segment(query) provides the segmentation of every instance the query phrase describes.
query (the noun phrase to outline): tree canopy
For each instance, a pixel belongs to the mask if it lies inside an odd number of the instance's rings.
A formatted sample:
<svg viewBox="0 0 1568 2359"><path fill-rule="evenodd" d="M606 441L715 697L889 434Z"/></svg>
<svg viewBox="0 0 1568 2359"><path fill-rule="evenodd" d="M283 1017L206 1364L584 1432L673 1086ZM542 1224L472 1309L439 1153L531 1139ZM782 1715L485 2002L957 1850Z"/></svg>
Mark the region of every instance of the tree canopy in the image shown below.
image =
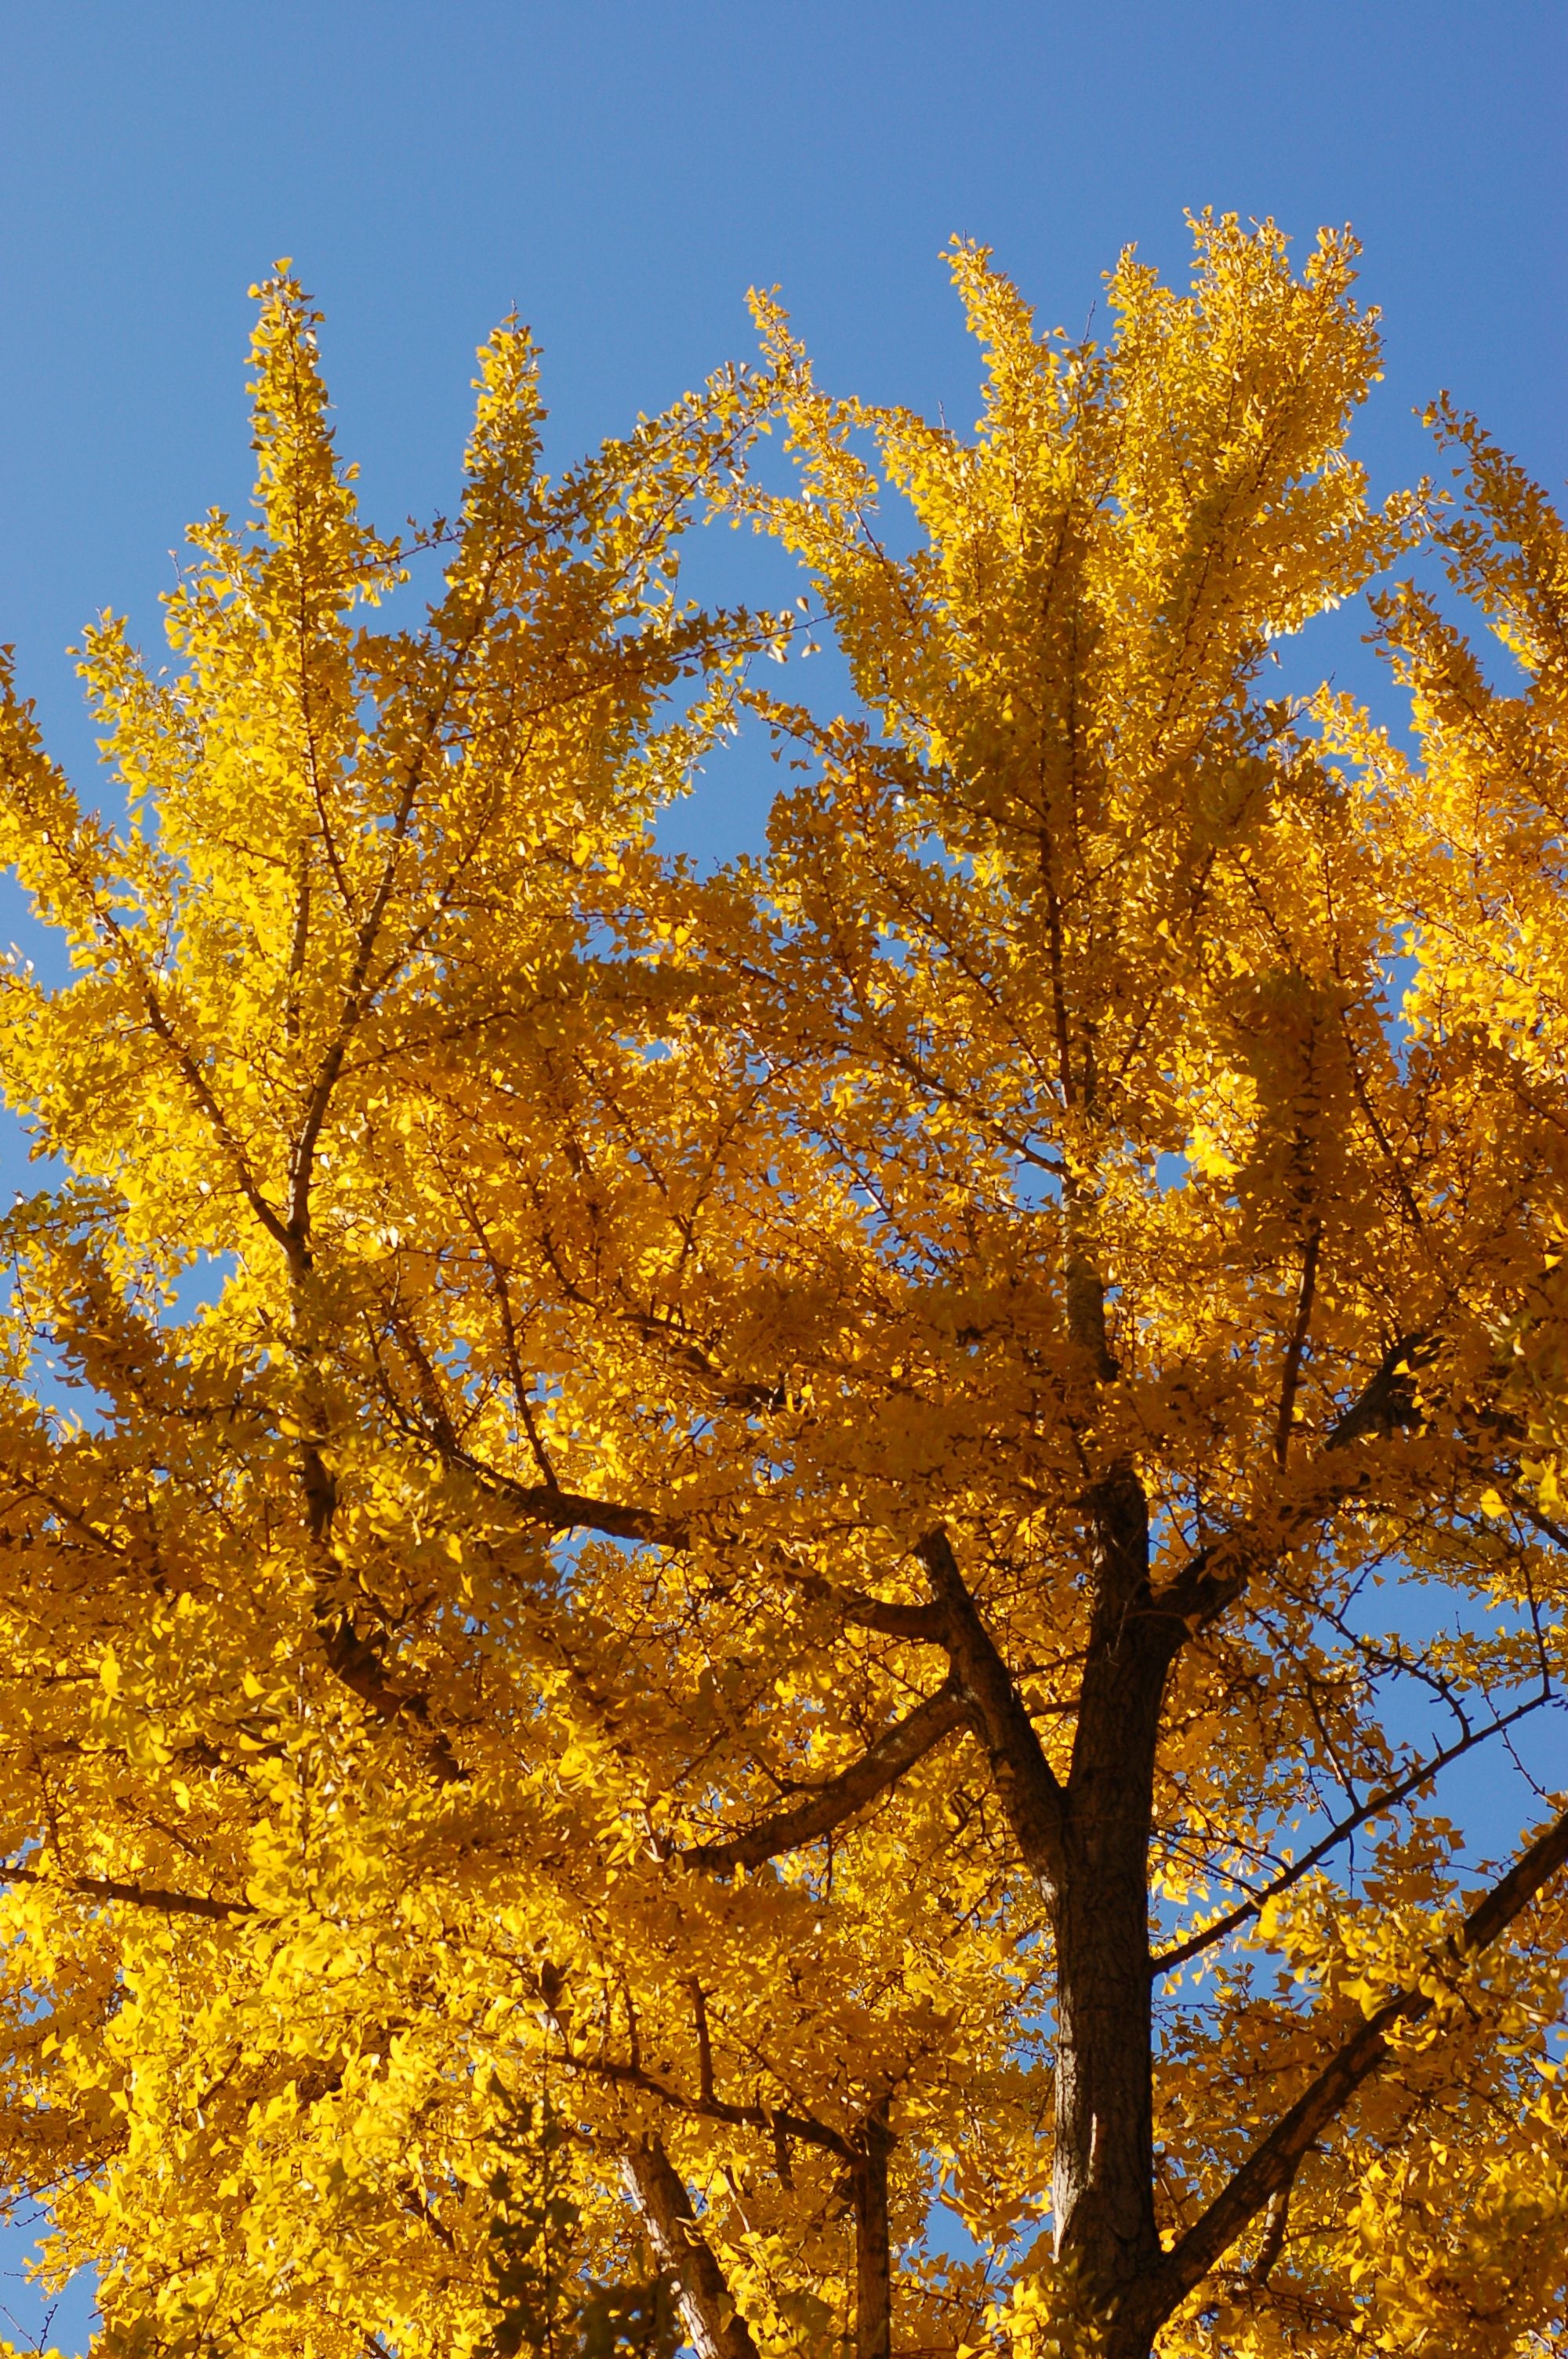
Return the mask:
<svg viewBox="0 0 1568 2359"><path fill-rule="evenodd" d="M5 2176L53 2207L59 2268L93 2261L115 2359L437 2359L696 2351L702 2359L1441 2353L1557 2349L1568 2269L1568 2129L1558 2045L1568 1936L1568 1814L1546 1794L1479 1868L1457 1858L1442 1773L1555 1706L1565 1614L1568 1307L1568 543L1545 497L1458 408L1431 419L1455 476L1374 506L1347 437L1379 364L1347 236L1325 234L1298 273L1278 232L1202 217L1186 293L1124 255L1103 345L1044 336L982 249L951 255L986 375L974 436L827 394L771 301L760 365L733 369L555 481L541 471L535 353L514 321L483 348L460 505L404 542L371 531L333 445L311 308L287 267L255 291L256 518L197 527L157 672L106 615L81 657L124 820L75 797L9 677L0 732L0 846L73 969L58 989L13 959L0 995L0 1083L52 1162L6 1217L0 1408ZM660 852L656 818L736 729L770 731L782 762L766 854L707 872ZM1271 693L1270 644L1405 566L1370 611L1410 720ZM815 616L699 606L680 585L683 537L722 519L775 535L803 564ZM816 627L837 635L853 701L829 718L765 668ZM795 461L791 489L754 454L776 426Z"/></svg>

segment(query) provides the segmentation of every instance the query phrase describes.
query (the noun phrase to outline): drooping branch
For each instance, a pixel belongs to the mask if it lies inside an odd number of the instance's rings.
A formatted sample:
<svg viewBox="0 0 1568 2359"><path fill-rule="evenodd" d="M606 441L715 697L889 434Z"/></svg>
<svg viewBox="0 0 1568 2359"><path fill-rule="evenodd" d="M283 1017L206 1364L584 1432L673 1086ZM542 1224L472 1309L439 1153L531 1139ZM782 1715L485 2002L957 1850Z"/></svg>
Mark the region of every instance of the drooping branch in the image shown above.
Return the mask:
<svg viewBox="0 0 1568 2359"><path fill-rule="evenodd" d="M700 2231L687 2191L656 2137L644 2137L629 2147L622 2158L625 2184L644 2223L656 2258L674 2281L687 2333L698 2359L758 2359L756 2343L736 2310L719 2262Z"/></svg>
<svg viewBox="0 0 1568 2359"><path fill-rule="evenodd" d="M1360 2087L1392 2060L1391 2032L1424 2020L1437 2004L1434 1990L1418 1986L1394 1992L1336 2051L1199 2219L1117 2313L1118 2335L1151 2336L1278 2192L1288 2186L1304 2157L1343 2112ZM1469 1966L1489 1948L1568 1862L1568 1810L1531 1843L1433 1958L1438 1974Z"/></svg>
<svg viewBox="0 0 1568 2359"><path fill-rule="evenodd" d="M725 1875L738 1867L752 1870L767 1860L804 1847L834 1830L882 1794L944 1738L968 1722L971 1712L955 1678L950 1677L937 1691L874 1741L858 1760L788 1810L774 1814L745 1832L719 1843L695 1846L676 1855L684 1866Z"/></svg>

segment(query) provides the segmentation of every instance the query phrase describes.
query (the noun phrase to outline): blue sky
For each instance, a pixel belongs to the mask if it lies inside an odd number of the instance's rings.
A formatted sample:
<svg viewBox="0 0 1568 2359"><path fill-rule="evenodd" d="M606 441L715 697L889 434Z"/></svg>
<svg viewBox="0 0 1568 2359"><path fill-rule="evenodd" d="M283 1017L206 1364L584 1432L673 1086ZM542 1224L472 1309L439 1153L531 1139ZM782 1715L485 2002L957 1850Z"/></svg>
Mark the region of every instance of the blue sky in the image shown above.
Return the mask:
<svg viewBox="0 0 1568 2359"><path fill-rule="evenodd" d="M555 453L566 459L751 346L745 288L779 283L830 386L970 419L976 371L937 256L955 230L989 242L1048 323L1082 331L1119 247L1131 240L1169 273L1185 271L1184 207L1272 215L1303 243L1320 223L1351 222L1366 243L1365 293L1386 312L1388 376L1366 419L1360 447L1379 488L1419 472L1426 457L1411 410L1446 386L1556 491L1563 479L1568 14L1559 1L1255 0L1185 10L1148 0L970 0L962 7L920 0L644 0L207 1L0 0L0 622L56 751L87 782L93 753L65 647L93 611L112 604L150 642L185 523L214 504L241 507L249 484L243 386L248 284L287 253L322 304L342 451L362 461L366 506L384 525L450 500L476 342L514 305L543 339ZM759 783L740 774L679 822L693 847L719 851L756 832ZM1360 680L1353 624L1324 644ZM67 2303L55 2332L71 2348L82 2307Z"/></svg>

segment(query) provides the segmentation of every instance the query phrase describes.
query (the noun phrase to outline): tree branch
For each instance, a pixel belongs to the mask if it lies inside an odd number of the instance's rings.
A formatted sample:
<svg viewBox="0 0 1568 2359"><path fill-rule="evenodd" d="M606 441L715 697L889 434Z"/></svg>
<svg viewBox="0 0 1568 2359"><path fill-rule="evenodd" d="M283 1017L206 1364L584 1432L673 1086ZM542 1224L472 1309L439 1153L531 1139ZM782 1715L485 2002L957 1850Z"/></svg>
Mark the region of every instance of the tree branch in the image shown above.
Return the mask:
<svg viewBox="0 0 1568 2359"><path fill-rule="evenodd" d="M1153 1973L1161 1976L1227 1937L1263 1908L1269 1901L1290 1887L1367 1821L1406 1799L1428 1780L1489 1737L1502 1732L1553 1699L1544 1690L1419 1764L1395 1784L1379 1791L1329 1829L1323 1838L1272 1881L1215 1923L1159 1954L1152 1961Z"/></svg>
<svg viewBox="0 0 1568 2359"><path fill-rule="evenodd" d="M740 1867L751 1870L767 1860L812 1843L874 1800L946 1736L968 1722L971 1712L952 1675L936 1692L876 1739L860 1758L793 1807L770 1817L745 1832L719 1843L694 1846L675 1855L686 1867L724 1875Z"/></svg>
<svg viewBox="0 0 1568 2359"><path fill-rule="evenodd" d="M886 2096L865 2116L849 2175L856 2225L856 2324L853 2359L891 2359L892 2310L889 2204L889 2163L894 2142L889 2125L889 2104Z"/></svg>
<svg viewBox="0 0 1568 2359"><path fill-rule="evenodd" d="M1324 1442L1325 1451L1335 1451L1372 1432L1386 1437L1418 1421L1413 1374L1435 1357L1435 1348L1430 1336L1413 1333L1397 1337L1367 1386L1338 1419Z"/></svg>
<svg viewBox="0 0 1568 2359"><path fill-rule="evenodd" d="M758 2359L756 2344L735 2307L718 2261L701 2234L687 2190L656 2137L647 2137L630 2147L622 2158L626 2187L643 2220L656 2258L675 2282L683 2321L697 2359Z"/></svg>
<svg viewBox="0 0 1568 2359"><path fill-rule="evenodd" d="M1302 1367L1311 1324L1321 1243L1321 1223L1314 1217L1310 1225L1303 1254L1296 1312L1284 1363L1275 1438L1275 1461L1281 1469L1286 1465Z"/></svg>
<svg viewBox="0 0 1568 2359"><path fill-rule="evenodd" d="M1389 2064L1392 2054L1388 2036L1398 2027L1419 2023L1437 2004L1434 1992L1418 1987L1396 1992L1346 2039L1199 2219L1117 2313L1118 2329L1151 2335L1210 2270L1260 2210L1290 2182L1303 2159L1365 2082ZM1568 1810L1532 1842L1433 1958L1438 1967L1467 1966L1491 1946L1568 1861Z"/></svg>
<svg viewBox="0 0 1568 2359"><path fill-rule="evenodd" d="M916 1551L930 1574L955 1681L986 1747L999 1797L1006 1810L1025 1863L1050 1897L1060 1888L1063 1859L1064 1802L1062 1788L1046 1757L1011 1675L986 1627L945 1532L938 1527L921 1542Z"/></svg>
<svg viewBox="0 0 1568 2359"><path fill-rule="evenodd" d="M572 2051L563 2018L552 2008L552 2018L565 2051L560 2060L575 2071L652 2096L676 2112L736 2127L759 2129L776 2138L781 2136L833 2154L845 2162L852 2160L852 2148L839 2133L812 2117L760 2104L741 2105L708 2095L693 2098L673 2088L639 2064Z"/></svg>
<svg viewBox="0 0 1568 2359"><path fill-rule="evenodd" d="M801 1593L833 1609L846 1625L872 1629L881 1634L939 1646L946 1645L946 1617L935 1603L908 1603L883 1600L867 1593L846 1589L816 1575L790 1576Z"/></svg>
<svg viewBox="0 0 1568 2359"><path fill-rule="evenodd" d="M426 1428L422 1435L446 1462L459 1465L493 1491L512 1501L535 1526L555 1532L583 1530L675 1549L686 1549L692 1535L687 1521L625 1503L600 1500L546 1484L524 1484L486 1464L459 1445L444 1445Z"/></svg>
<svg viewBox="0 0 1568 2359"><path fill-rule="evenodd" d="M1259 1560L1273 1561L1288 1543L1288 1534L1316 1516L1329 1514L1363 1486L1364 1472L1350 1458L1341 1469L1321 1467L1317 1485L1290 1509L1288 1529L1271 1538L1246 1523L1198 1550L1172 1580L1151 1598L1152 1611L1183 1620L1192 1635L1227 1609L1243 1592ZM1413 1373L1435 1355L1429 1338L1414 1335L1397 1338L1363 1389L1342 1413L1323 1441L1320 1461L1370 1435L1385 1437L1417 1421Z"/></svg>
<svg viewBox="0 0 1568 2359"><path fill-rule="evenodd" d="M466 1782L468 1774L458 1760L445 1734L431 1727L427 1699L416 1691L399 1691L386 1680L378 1647L358 1634L350 1616L320 1599L317 1617L326 1659L333 1673L384 1726L413 1722L423 1735L426 1757L438 1782L449 1785Z"/></svg>
<svg viewBox="0 0 1568 2359"><path fill-rule="evenodd" d="M113 1879L86 1876L54 1876L18 1863L0 1862L0 1884L24 1883L91 1899L117 1901L146 1908L168 1915L189 1915L215 1921L227 1921L254 1916L255 1911L248 1903L226 1902L207 1897L176 1892Z"/></svg>

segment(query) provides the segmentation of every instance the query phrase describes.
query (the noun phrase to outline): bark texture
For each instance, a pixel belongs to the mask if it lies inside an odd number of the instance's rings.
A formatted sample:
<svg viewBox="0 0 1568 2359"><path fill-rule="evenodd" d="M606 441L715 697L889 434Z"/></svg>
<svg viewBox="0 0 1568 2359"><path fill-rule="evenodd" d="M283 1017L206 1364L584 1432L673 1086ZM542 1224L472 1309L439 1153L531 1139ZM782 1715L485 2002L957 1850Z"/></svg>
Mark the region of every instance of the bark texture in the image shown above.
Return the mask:
<svg viewBox="0 0 1568 2359"><path fill-rule="evenodd" d="M1089 1637L1064 1814L1064 1871L1053 1914L1058 1959L1056 2114L1054 2201L1057 2250L1096 2299L1108 2298L1157 2265L1160 2252L1152 2194L1152 1992L1147 1872L1156 1746L1166 1677L1182 1628L1154 1609L1149 1588L1147 1503L1130 1466L1112 1468L1089 1495L1093 1587Z"/></svg>
<svg viewBox="0 0 1568 2359"><path fill-rule="evenodd" d="M627 2186L643 2220L656 2258L673 2279L686 2332L698 2359L758 2359L756 2344L735 2307L719 2263L701 2234L686 2188L656 2138L645 2138L629 2149L622 2162Z"/></svg>
<svg viewBox="0 0 1568 2359"><path fill-rule="evenodd" d="M891 2240L889 2216L889 2164L893 2142L889 2128L886 2103L867 2117L851 2170L856 2227L856 2320L855 2359L892 2359Z"/></svg>

